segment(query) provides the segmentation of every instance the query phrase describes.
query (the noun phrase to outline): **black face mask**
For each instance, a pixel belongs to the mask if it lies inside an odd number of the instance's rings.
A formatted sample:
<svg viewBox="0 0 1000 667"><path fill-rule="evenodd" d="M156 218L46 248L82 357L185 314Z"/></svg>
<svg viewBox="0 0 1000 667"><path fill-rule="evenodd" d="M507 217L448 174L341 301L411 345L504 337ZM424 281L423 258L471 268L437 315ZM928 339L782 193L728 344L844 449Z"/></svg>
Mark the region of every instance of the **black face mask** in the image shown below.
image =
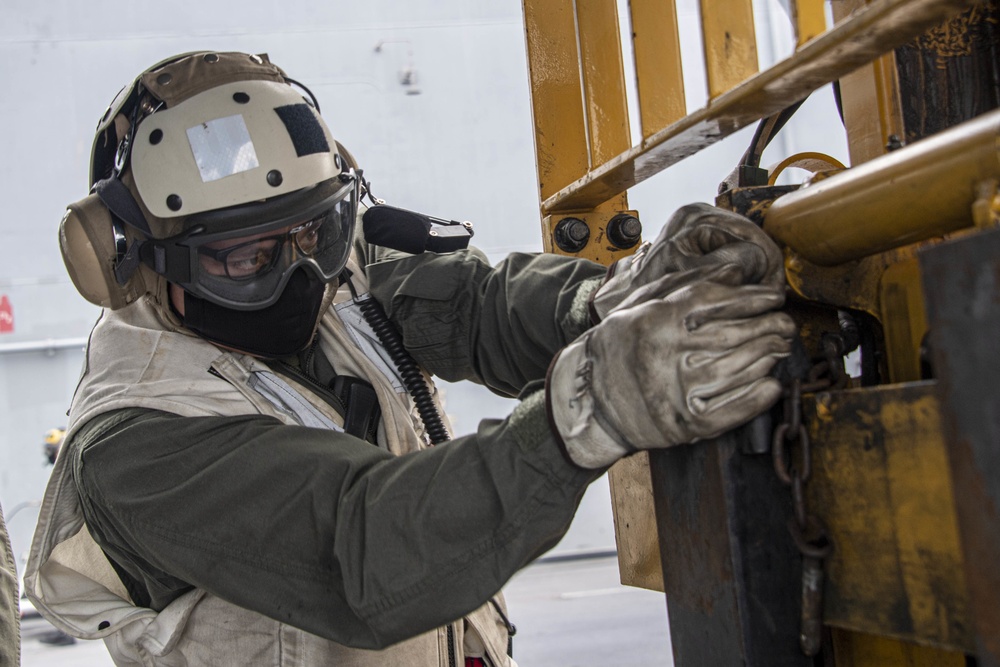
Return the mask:
<svg viewBox="0 0 1000 667"><path fill-rule="evenodd" d="M305 348L311 341L323 300L326 284L315 277L312 272L299 268L289 279L277 301L270 306L259 310L244 311L229 309L193 295L185 291L183 325L201 337L227 347L262 358L278 358L291 355Z"/></svg>

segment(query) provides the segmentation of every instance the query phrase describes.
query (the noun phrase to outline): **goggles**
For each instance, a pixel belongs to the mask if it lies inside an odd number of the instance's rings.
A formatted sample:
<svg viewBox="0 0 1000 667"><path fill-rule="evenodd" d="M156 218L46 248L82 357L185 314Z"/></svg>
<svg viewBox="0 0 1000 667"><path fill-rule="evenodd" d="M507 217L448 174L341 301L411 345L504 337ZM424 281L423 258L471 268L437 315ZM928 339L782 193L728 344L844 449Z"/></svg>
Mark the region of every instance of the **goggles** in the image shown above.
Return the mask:
<svg viewBox="0 0 1000 667"><path fill-rule="evenodd" d="M220 305L237 310L255 310L272 305L280 296L291 275L300 267L311 270L324 282L331 282L342 272L352 247L358 201L358 180L352 171L308 189L272 199L192 216L185 231L170 238L153 240L142 247L142 259L157 272L186 291Z"/></svg>

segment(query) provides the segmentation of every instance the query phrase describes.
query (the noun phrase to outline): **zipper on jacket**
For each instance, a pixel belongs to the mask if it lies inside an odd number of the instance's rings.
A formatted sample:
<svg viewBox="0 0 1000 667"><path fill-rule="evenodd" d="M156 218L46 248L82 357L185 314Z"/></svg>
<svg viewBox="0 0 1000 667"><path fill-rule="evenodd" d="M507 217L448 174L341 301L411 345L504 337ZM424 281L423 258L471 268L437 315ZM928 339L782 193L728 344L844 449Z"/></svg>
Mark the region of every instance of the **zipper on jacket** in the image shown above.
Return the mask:
<svg viewBox="0 0 1000 667"><path fill-rule="evenodd" d="M447 629L448 659L448 667L458 667L457 664L454 629L453 625L448 624Z"/></svg>

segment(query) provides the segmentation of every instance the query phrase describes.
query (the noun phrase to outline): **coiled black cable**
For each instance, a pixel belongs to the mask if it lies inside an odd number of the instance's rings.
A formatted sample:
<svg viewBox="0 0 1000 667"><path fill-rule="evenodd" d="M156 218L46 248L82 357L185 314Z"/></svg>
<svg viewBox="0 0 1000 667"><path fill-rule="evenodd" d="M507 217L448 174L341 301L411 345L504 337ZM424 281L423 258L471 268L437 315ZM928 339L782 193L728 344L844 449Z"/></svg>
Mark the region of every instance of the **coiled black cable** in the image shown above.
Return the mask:
<svg viewBox="0 0 1000 667"><path fill-rule="evenodd" d="M429 388L417 363L405 349L400 333L391 322L381 305L373 298L355 299L365 320L373 330L399 371L403 383L412 398L432 444L438 444L448 441L450 437L434 402Z"/></svg>

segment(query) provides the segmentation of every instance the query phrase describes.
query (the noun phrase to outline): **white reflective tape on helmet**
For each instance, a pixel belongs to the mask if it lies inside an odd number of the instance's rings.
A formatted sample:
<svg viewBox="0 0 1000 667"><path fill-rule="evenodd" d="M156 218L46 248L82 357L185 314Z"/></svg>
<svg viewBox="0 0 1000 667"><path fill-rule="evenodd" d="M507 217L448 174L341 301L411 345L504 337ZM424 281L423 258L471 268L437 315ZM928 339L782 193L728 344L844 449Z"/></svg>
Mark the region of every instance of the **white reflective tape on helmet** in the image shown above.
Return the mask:
<svg viewBox="0 0 1000 667"><path fill-rule="evenodd" d="M258 167L259 163L255 149L245 122L240 114L206 122L187 129L188 140L203 182L213 181Z"/></svg>

